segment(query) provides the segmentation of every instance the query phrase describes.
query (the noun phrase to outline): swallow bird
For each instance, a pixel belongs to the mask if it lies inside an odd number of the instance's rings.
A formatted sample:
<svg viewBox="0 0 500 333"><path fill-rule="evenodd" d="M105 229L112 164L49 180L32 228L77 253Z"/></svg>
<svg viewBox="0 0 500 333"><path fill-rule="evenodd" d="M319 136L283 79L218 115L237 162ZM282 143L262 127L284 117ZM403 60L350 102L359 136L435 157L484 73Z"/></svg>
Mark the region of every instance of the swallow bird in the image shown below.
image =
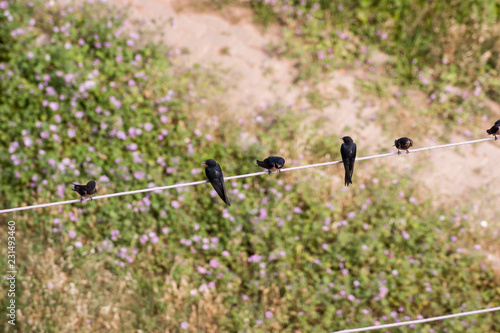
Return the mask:
<svg viewBox="0 0 500 333"><path fill-rule="evenodd" d="M350 136L346 136L342 138L343 142L340 149L343 162L345 170L345 186L349 186L349 184L352 184L352 179L357 147Z"/></svg>
<svg viewBox="0 0 500 333"><path fill-rule="evenodd" d="M395 140L394 145L398 150L398 155L402 154L401 153L400 150L406 150L406 151L408 155L409 151L408 149L413 146L413 141L410 139L406 137L402 137L402 138Z"/></svg>
<svg viewBox="0 0 500 333"><path fill-rule="evenodd" d="M494 125L490 129L486 130L487 133L491 135L494 135L496 141L497 139L497 135L500 135L500 120L497 120Z"/></svg>
<svg viewBox="0 0 500 333"><path fill-rule="evenodd" d="M86 198L90 198L90 200L93 200L91 196L97 192L96 182L94 181L89 181L86 185L78 184L73 184L74 188L72 190L77 192L80 196L80 200L81 202Z"/></svg>
<svg viewBox="0 0 500 333"><path fill-rule="evenodd" d="M281 172L280 169L284 166L285 162L285 159L281 157L275 156L270 156L262 161L256 160L257 164L257 166L267 169L269 174L274 171L278 171Z"/></svg>
<svg viewBox="0 0 500 333"><path fill-rule="evenodd" d="M224 184L224 178L222 170L220 166L216 161L212 159L208 159L201 164L205 167L205 173L209 181L221 199L230 207L229 197L227 196Z"/></svg>

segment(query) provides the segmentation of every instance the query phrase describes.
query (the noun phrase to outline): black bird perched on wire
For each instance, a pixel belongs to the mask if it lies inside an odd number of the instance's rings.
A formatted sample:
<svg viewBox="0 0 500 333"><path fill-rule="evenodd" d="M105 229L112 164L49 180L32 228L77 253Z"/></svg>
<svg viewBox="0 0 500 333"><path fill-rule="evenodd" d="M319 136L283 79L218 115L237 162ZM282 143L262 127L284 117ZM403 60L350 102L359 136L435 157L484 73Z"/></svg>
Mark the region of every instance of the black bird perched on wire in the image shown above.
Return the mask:
<svg viewBox="0 0 500 333"><path fill-rule="evenodd" d="M77 192L80 196L80 201L83 202L84 198L90 198L90 200L93 200L92 195L96 193L97 191L96 182L94 181L89 181L86 185L78 184L73 184L74 188L72 190Z"/></svg>
<svg viewBox="0 0 500 333"><path fill-rule="evenodd" d="M349 184L352 184L352 179L357 147L350 136L346 136L342 138L343 142L340 149L343 162L345 170L345 186L349 186Z"/></svg>
<svg viewBox="0 0 500 333"><path fill-rule="evenodd" d="M398 155L402 154L401 153L400 150L406 150L407 154L409 153L409 150L407 150L413 146L413 141L410 139L406 137L402 137L402 138L395 140L394 145L398 150Z"/></svg>
<svg viewBox="0 0 500 333"><path fill-rule="evenodd" d="M487 133L491 135L494 135L496 141L497 139L497 135L500 135L500 120L497 120L494 125L490 129L486 130Z"/></svg>
<svg viewBox="0 0 500 333"><path fill-rule="evenodd" d="M230 207L229 197L227 196L224 184L224 178L222 170L219 164L215 160L211 159L208 159L201 164L205 167L205 173L209 181L221 199Z"/></svg>
<svg viewBox="0 0 500 333"><path fill-rule="evenodd" d="M281 157L277 156L270 156L262 161L256 160L257 164L257 166L267 169L269 174L274 171L278 171L281 172L280 169L284 166L285 162L285 159Z"/></svg>

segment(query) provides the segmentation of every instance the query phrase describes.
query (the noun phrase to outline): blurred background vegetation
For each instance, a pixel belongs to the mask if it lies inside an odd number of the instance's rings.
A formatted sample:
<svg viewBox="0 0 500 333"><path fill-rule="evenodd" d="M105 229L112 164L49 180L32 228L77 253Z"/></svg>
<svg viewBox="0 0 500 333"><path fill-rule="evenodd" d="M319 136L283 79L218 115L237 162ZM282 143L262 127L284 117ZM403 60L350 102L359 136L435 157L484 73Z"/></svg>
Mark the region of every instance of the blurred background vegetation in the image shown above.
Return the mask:
<svg viewBox="0 0 500 333"><path fill-rule="evenodd" d="M428 123L445 125L447 129L455 129L458 118L466 118L487 113L488 107L481 103L483 96L500 103L498 74L500 70L500 37L499 33L500 1L389 1L355 1L277 0L273 1L251 1L258 21L268 25L276 22L283 26L284 39L271 47L273 54L293 59L300 70L298 79L317 79L323 73L342 68L357 68L362 64L373 65L373 54L380 54L384 66L377 66L378 76L363 85L378 96L386 96L396 89L396 94L402 105L416 122L415 127L428 127ZM430 106L424 108L414 107L415 101L404 96L409 89L417 89L423 93ZM386 111L387 131L394 127L388 116L404 113L401 108L393 107Z"/></svg>
<svg viewBox="0 0 500 333"><path fill-rule="evenodd" d="M328 180L343 173L337 166L225 183L233 205L226 208L209 185L102 200L1 216L17 222L17 328L1 322L4 331L65 331L316 332L386 323L500 305L500 282L479 244L492 239L471 227L467 206L440 206L410 174L398 173L383 164L364 171L364 165L356 165L354 186L347 189ZM6 208L76 198L70 183L98 180L98 195L197 180L205 178L200 162L210 157L218 161L227 175L255 172L255 160L276 151L287 159L287 165L338 157L340 131L319 137L321 123L307 124L307 114L296 106L277 103L256 112L261 121L231 117L225 97L228 89L224 71L183 63L175 49L154 40L152 32L137 31L125 12L105 4L89 2L68 5L23 1L0 1L0 188L2 207ZM370 95L382 97L396 93L400 104L387 109L380 122L391 133L395 112L407 112L425 134L439 121L448 129L458 128L457 117L473 119L492 114L485 101L499 102L499 0L476 1L294 1L252 1L243 5L253 10L256 24L281 26L283 37L268 48L270 56L291 58L299 72L295 82L319 83L330 70L360 67L371 71L370 54L382 53L388 59L375 69L380 75L361 84ZM398 329L398 332L500 332L498 313ZM403 93L409 89L419 89L426 97L428 108L412 108L413 101ZM207 2L221 10L232 1ZM1 267L6 267L6 248L2 248ZM369 151L360 146L360 156ZM0 292L6 294L5 282Z"/></svg>

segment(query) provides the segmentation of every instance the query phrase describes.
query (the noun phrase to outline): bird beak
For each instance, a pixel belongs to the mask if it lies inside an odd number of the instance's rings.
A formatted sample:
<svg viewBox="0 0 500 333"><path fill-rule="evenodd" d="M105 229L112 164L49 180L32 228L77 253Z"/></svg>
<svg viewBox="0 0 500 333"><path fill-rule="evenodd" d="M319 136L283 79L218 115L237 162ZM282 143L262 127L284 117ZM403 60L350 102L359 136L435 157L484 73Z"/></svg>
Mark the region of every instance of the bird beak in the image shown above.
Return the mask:
<svg viewBox="0 0 500 333"><path fill-rule="evenodd" d="M202 162L201 165L205 167L209 166L207 165L206 162Z"/></svg>

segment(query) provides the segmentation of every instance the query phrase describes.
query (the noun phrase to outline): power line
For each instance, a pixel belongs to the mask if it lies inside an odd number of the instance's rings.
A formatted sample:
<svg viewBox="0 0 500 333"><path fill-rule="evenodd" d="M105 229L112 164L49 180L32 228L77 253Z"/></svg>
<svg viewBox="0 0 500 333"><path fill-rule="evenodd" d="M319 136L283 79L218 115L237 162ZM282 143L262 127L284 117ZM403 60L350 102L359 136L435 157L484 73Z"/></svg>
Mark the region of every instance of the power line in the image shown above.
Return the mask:
<svg viewBox="0 0 500 333"><path fill-rule="evenodd" d="M349 329L337 331L331 333L353 333L369 331L402 326L406 326L408 325L425 323L435 321L443 320L453 318L466 316L492 312L500 310L500 307L493 307L495 308L490 308L459 313L441 316L421 319L388 324L359 328Z"/></svg>
<svg viewBox="0 0 500 333"><path fill-rule="evenodd" d="M208 183L207 179L202 181L200 181L185 183L180 183L172 185L157 187L153 187L144 189L121 192L97 196L93 197L94 200L102 199L121 196L169 189L182 187L193 186ZM9 213L19 211L35 209L68 204L79 203L79 198L74 200L70 200L48 203L0 210L0 214ZM493 138L487 138L485 139L481 139L456 143L413 149L408 152L413 153L424 151L470 144L496 140ZM336 161L307 165L287 168L279 170L282 172L292 171L309 168L338 164L342 163L342 159L338 161ZM247 174L225 177L225 180L237 179L264 175L268 175L267 171L259 172ZM356 161L361 161L399 155L395 152L393 153L389 153L364 157L356 158Z"/></svg>

